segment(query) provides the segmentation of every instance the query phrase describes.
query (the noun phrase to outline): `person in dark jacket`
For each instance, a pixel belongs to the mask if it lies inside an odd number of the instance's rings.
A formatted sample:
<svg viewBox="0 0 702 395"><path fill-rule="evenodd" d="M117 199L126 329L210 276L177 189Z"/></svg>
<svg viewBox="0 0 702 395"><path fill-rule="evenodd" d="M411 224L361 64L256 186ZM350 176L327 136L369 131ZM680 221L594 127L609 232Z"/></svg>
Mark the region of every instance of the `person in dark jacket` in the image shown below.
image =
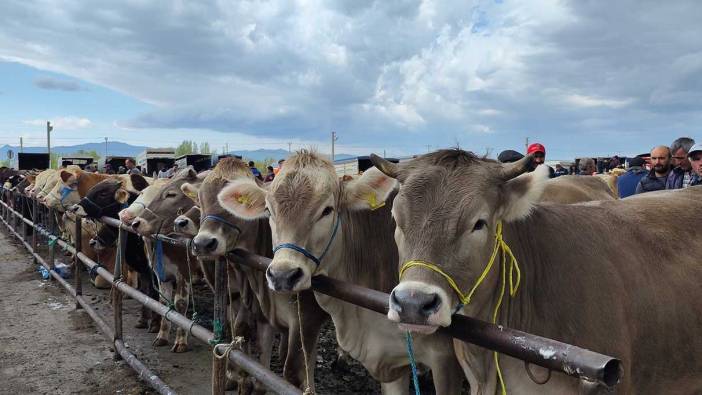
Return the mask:
<svg viewBox="0 0 702 395"><path fill-rule="evenodd" d="M634 157L629 159L627 172L617 178L617 187L620 198L624 198L635 194L636 188L640 180L649 172L644 168L645 163L644 159L640 157Z"/></svg>
<svg viewBox="0 0 702 395"><path fill-rule="evenodd" d="M651 160L652 168L648 175L642 178L639 182L636 189L636 194L665 189L668 175L670 173L671 153L669 147L665 146L657 146L651 152Z"/></svg>
<svg viewBox="0 0 702 395"><path fill-rule="evenodd" d="M691 148L696 143L693 139L686 137L682 137L677 139L672 143L670 148L672 156L672 166L673 168L669 174L666 184L666 189L678 189L688 187L692 179L693 175L690 162L688 159L688 154Z"/></svg>
<svg viewBox="0 0 702 395"><path fill-rule="evenodd" d="M253 161L249 161L248 164L253 175L260 180L263 181L263 177L260 171L256 168L254 163Z"/></svg>
<svg viewBox="0 0 702 395"><path fill-rule="evenodd" d="M702 144L698 143L691 147L688 153L688 158L691 164L691 168L693 173L693 176L689 186L702 185Z"/></svg>

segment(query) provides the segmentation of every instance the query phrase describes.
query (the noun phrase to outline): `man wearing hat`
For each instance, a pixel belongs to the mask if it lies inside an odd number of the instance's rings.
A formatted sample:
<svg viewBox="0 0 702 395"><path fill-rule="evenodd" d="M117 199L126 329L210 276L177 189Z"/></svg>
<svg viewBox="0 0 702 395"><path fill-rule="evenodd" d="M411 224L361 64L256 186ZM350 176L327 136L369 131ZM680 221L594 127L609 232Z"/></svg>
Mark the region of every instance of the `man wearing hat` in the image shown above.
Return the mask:
<svg viewBox="0 0 702 395"><path fill-rule="evenodd" d="M626 173L617 178L617 187L620 198L624 198L635 194L636 188L639 182L648 172L645 168L645 161L642 157L639 156L628 159L628 167Z"/></svg>
<svg viewBox="0 0 702 395"><path fill-rule="evenodd" d="M533 154L534 159L533 164L532 171L539 165L544 164L545 160L545 154L546 154L544 145L537 143L533 143L528 146L527 151L527 155ZM554 169L549 166L547 166L549 170L549 178L555 178L555 173Z"/></svg>
<svg viewBox="0 0 702 395"><path fill-rule="evenodd" d="M702 143L697 143L691 147L688 153L687 157L691 164L691 168L693 175L691 180L689 186L702 185Z"/></svg>

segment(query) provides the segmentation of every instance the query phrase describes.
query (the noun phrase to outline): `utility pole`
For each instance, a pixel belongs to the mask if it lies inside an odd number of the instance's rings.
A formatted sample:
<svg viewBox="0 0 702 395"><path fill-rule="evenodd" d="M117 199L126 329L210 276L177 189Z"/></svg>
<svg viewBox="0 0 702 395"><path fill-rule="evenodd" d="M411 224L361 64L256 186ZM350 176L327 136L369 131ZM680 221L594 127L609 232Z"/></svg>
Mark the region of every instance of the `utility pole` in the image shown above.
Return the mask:
<svg viewBox="0 0 702 395"><path fill-rule="evenodd" d="M529 137L526 137L525 146L525 154L528 150L529 144Z"/></svg>
<svg viewBox="0 0 702 395"><path fill-rule="evenodd" d="M51 125L50 121L47 121L47 149L49 156L49 168L52 168L51 163L51 152L50 137L50 133L53 129L53 127Z"/></svg>
<svg viewBox="0 0 702 395"><path fill-rule="evenodd" d="M430 153L431 149L431 145L427 145L427 153Z"/></svg>
<svg viewBox="0 0 702 395"><path fill-rule="evenodd" d="M385 148L383 151L383 158L386 158L387 157Z"/></svg>
<svg viewBox="0 0 702 395"><path fill-rule="evenodd" d="M293 143L289 142L288 143L288 151L290 155L291 153L291 144Z"/></svg>
<svg viewBox="0 0 702 395"><path fill-rule="evenodd" d="M105 142L105 152L104 157L105 163L107 163L108 149L108 137L106 137L104 138Z"/></svg>
<svg viewBox="0 0 702 395"><path fill-rule="evenodd" d="M338 140L338 136L336 134L336 132L332 131L331 142L331 157L332 163L334 162L335 154L335 142Z"/></svg>
<svg viewBox="0 0 702 395"><path fill-rule="evenodd" d="M225 154L229 153L228 143L229 142L225 143Z"/></svg>
<svg viewBox="0 0 702 395"><path fill-rule="evenodd" d="M23 137L20 137L20 151L22 154L23 150Z"/></svg>

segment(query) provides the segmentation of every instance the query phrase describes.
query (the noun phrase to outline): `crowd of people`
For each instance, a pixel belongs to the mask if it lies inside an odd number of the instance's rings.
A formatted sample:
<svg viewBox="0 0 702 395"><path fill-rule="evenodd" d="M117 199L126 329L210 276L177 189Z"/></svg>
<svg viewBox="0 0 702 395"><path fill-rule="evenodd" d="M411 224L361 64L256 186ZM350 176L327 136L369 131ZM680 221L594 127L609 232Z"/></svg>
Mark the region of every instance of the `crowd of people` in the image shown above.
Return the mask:
<svg viewBox="0 0 702 395"><path fill-rule="evenodd" d="M617 182L619 197L622 198L636 194L667 189L678 189L696 185L702 185L702 144L688 137L679 137L669 146L662 145L654 147L649 153L623 159L617 156L598 161L592 158L581 158L567 168L560 164L555 164L555 168L549 168L552 178L564 175L582 175L589 176L600 173L615 172L620 173ZM544 145L536 142L527 147L527 154L532 154L534 158L534 167L545 162L546 152ZM505 150L498 155L498 161L504 163L515 162L525 156L515 150Z"/></svg>

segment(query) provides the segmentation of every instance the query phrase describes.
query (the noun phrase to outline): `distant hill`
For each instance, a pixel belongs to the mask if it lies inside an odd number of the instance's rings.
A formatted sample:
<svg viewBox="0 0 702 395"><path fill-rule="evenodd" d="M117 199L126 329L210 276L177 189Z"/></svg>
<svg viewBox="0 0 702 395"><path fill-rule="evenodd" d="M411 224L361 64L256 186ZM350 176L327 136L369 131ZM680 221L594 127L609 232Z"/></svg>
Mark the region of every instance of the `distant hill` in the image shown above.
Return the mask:
<svg viewBox="0 0 702 395"><path fill-rule="evenodd" d="M230 151L230 154L239 155L248 160L261 161L268 158L272 158L276 161L280 159L286 158L290 155L287 150L279 149L258 149L256 150L240 150ZM130 156L134 157L149 147L143 146L137 146L117 141L108 141L108 155L113 156ZM105 142L99 142L97 143L89 143L66 146L52 146L52 152L56 152L60 154L69 154L74 153L80 150L89 151L95 150L102 157L105 151ZM16 154L20 152L19 146L4 145L0 147L0 160L6 159L7 151L11 150ZM31 153L46 153L46 147L24 147L24 152ZM357 155L339 154L335 154L336 159L342 159L354 157Z"/></svg>
<svg viewBox="0 0 702 395"><path fill-rule="evenodd" d="M107 147L109 156L135 156L149 147L141 146L136 146L121 142L115 141L108 141ZM89 143L67 146L56 146L51 148L52 152L56 152L62 154L69 154L74 153L80 150L89 151L95 150L102 157L105 151L105 142L101 143ZM0 147L0 160L7 159L7 150L12 150L16 154L20 152L19 146L4 145ZM23 152L32 153L43 153L47 152L46 147L24 147Z"/></svg>

